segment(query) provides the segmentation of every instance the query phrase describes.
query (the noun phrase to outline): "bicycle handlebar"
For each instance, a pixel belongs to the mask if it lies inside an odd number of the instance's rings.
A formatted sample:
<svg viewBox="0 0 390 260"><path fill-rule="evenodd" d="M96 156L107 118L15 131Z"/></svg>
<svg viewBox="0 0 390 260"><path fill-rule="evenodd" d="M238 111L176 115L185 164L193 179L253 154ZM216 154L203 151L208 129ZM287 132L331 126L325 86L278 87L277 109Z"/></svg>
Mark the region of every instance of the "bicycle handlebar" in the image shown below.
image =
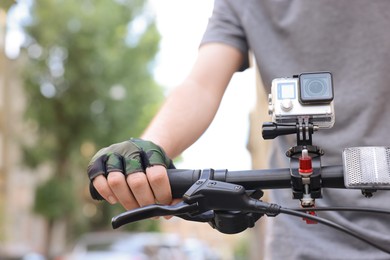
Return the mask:
<svg viewBox="0 0 390 260"><path fill-rule="evenodd" d="M307 125L306 128L294 128L297 132L297 146L292 147L285 153L290 159L290 168L285 168L235 171L206 169L202 170L186 169L168 169L168 176L173 198L182 198L183 200L175 205L169 205L153 204L125 212L113 218L112 223L113 228L117 228L125 224L157 216L177 216L186 220L201 222L207 222L214 228L223 233L234 234L253 226L256 221L263 216L274 217L280 214L285 214L324 224L350 235L390 255L390 248L381 245L367 238L363 235L329 220L316 216L315 211L357 211L384 214L390 215L390 210L385 209L346 207L333 208L329 207L319 208L315 207L315 199L322 198L321 188L360 189L365 197L371 197L377 189L390 189L389 169L390 165L386 159L389 148L381 147L359 147L344 149L343 158L344 165L322 166L321 157L324 153L322 149L311 144L311 132ZM297 209L287 208L277 204L261 201L262 191L268 189L291 189L293 199L299 199L301 208ZM361 167L367 162L374 162L374 167ZM387 161L384 168L382 163Z"/></svg>
<svg viewBox="0 0 390 260"><path fill-rule="evenodd" d="M252 170L238 171L216 170L214 172L210 179L223 182L232 183L243 186L247 190L280 189L291 188L291 179L290 168L280 168L278 169L270 169ZM168 169L168 175L172 191L173 198L181 198L192 185L201 178L201 170L177 169ZM325 166L321 167L321 186L324 188L345 188L343 173L343 165L337 165L335 166Z"/></svg>
<svg viewBox="0 0 390 260"><path fill-rule="evenodd" d="M283 189L292 187L292 173L290 168L236 171L206 169L202 170L169 169L168 174L173 198L183 198L182 202L172 206L155 204L125 212L113 218L111 223L114 229L128 223L157 216L174 215L190 221L207 222L221 232L228 234L238 233L253 225L263 214L273 218L281 213L320 223L336 229L352 236L390 255L390 249L379 244L352 230L346 228L336 223L311 214L316 211L324 210L333 211L357 211L384 214L390 214L390 210L363 208L312 208L314 207L295 209L285 208L276 204L264 202L258 199L263 195L261 190L268 189ZM345 189L343 167L342 165L320 167L321 171L320 188L340 188ZM245 191L254 191L249 195Z"/></svg>

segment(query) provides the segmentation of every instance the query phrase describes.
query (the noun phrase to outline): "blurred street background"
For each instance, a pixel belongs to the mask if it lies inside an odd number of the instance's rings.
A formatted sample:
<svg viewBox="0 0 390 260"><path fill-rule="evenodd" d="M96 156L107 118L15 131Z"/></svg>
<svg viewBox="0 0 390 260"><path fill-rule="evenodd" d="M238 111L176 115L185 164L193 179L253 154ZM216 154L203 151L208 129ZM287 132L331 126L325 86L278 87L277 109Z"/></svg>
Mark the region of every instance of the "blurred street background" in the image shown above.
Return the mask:
<svg viewBox="0 0 390 260"><path fill-rule="evenodd" d="M96 1L90 0L0 0L0 259L231 259L249 259L252 235L249 231L234 235L223 235L212 229L208 224L188 223L175 218L168 220L149 220L130 225L115 233L110 226L111 217L122 212L122 208L90 200L86 166L95 152L102 147L140 135L173 87L183 79L194 61L199 43L212 11L213 1L180 0L154 1L130 0ZM250 169L252 164L247 147L249 129L249 113L255 102L255 73L250 69L236 75L233 79L214 122L201 139L175 162L178 168L205 168ZM216 149L227 145L232 150L222 153ZM123 240L134 246L123 246Z"/></svg>

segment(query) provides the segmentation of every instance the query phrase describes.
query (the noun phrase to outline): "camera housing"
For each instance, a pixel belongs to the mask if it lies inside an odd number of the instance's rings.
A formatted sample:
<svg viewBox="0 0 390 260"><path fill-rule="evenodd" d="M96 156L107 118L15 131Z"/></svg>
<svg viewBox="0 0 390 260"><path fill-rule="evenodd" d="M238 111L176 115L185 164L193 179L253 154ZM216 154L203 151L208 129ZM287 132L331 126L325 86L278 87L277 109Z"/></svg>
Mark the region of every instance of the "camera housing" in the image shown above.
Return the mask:
<svg viewBox="0 0 390 260"><path fill-rule="evenodd" d="M271 93L269 96L269 113L272 117L273 122L281 124L296 124L303 121L308 121L320 128L331 128L334 124L335 120L333 98L334 98L333 89L332 74L329 72L311 72L309 73L303 73L297 76L293 76L292 78L277 78L272 81Z"/></svg>

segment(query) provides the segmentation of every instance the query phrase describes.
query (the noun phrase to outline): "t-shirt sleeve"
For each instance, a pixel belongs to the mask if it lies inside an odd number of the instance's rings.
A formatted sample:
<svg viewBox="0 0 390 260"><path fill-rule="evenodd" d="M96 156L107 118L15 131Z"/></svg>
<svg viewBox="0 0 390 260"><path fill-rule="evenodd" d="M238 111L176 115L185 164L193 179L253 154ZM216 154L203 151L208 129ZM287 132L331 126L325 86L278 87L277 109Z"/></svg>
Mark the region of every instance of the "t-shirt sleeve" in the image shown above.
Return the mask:
<svg viewBox="0 0 390 260"><path fill-rule="evenodd" d="M231 46L237 49L242 52L245 58L240 70L241 72L249 67L249 62L248 53L249 49L244 30L241 25L241 21L237 11L232 8L228 1L224 0L215 0L213 12L211 18L210 18L205 32L201 41L200 45L203 45L207 43L223 43Z"/></svg>

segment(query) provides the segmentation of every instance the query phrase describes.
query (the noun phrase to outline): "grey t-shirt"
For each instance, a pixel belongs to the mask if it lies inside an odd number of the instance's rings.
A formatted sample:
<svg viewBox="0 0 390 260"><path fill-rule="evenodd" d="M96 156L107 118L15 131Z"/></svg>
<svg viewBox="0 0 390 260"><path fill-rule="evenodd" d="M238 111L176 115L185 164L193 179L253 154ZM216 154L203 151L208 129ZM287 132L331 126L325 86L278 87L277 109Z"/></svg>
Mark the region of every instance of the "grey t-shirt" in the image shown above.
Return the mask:
<svg viewBox="0 0 390 260"><path fill-rule="evenodd" d="M373 145L389 146L388 134L390 127L389 113L390 109L390 25L390 0L356 0L352 1L342 0L215 0L214 11L201 43L220 42L238 48L246 57L249 51L253 51L265 86L269 93L272 79L280 77L288 77L302 72L321 71L332 71L335 91L335 102L336 122L332 129L320 131L313 135L313 143L324 149L323 165L341 164L342 149L347 147ZM267 229L265 254L267 259L390 259L389 256L354 238L322 225L308 225L299 219L287 216L279 216L271 220ZM327 218L355 231L384 246L390 248L390 216L376 214L321 212L320 216ZM358 191L331 189L323 189L323 198L316 201L317 206L357 206L386 208L390 209L390 192L379 191L370 199L366 199ZM275 167L288 167L288 160L283 153L294 144L294 137L279 137L274 142L270 156L270 166ZM270 200L286 207L297 207L300 201L291 200L291 190L278 190L271 192ZM248 65L244 62L243 69Z"/></svg>

